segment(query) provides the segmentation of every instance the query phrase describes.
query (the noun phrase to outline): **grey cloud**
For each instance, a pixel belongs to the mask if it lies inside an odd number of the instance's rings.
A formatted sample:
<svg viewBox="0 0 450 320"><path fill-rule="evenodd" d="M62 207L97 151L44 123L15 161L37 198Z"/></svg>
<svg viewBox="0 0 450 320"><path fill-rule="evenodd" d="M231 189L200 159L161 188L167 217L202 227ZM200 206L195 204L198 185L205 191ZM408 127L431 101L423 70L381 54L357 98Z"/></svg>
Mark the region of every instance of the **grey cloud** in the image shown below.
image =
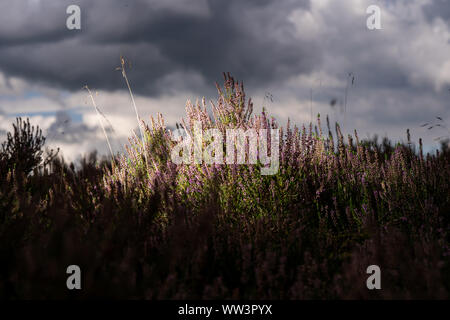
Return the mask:
<svg viewBox="0 0 450 320"><path fill-rule="evenodd" d="M174 96L185 96L185 92L210 97L215 94L214 81L222 81L221 72L230 71L238 80L243 80L250 95L262 95L266 91L274 93L276 100L309 101L311 80L306 83L296 82L291 86L287 80L293 76L303 75L310 80L311 72L326 75L333 83L322 82L322 87L314 91L314 101L323 104L329 113L342 118L339 109L344 100L345 82L350 71L356 75L356 83L348 92L348 123L360 123L364 128L373 132L382 127L400 131L438 115L448 119L448 105L449 93L445 87L449 82L447 47L431 32L435 16L448 22L450 16L448 0L434 0L424 7L418 0L383 0L350 2L361 6L358 10L353 10L348 1L332 1L324 2L289 0L284 1L252 0L158 0L34 1L34 7L26 10L25 4L33 0L13 1L11 7L0 3L0 70L11 76L21 76L30 82L63 89L76 90L88 83L91 88L111 90L126 89L120 73L114 70L119 64L119 55L125 55L133 64L128 72L133 89L142 95L155 96L168 93ZM383 31L368 31L365 25L366 18L364 4L381 4ZM82 10L82 31L70 31L65 28L65 8L70 4L79 4ZM301 22L299 31L287 18L297 8L315 11ZM309 108L298 111L284 103L283 115L292 116L309 113ZM181 106L163 111L174 113L183 110ZM337 101L334 110L328 104L333 98ZM391 9L390 19L384 19ZM79 125L78 133L86 129ZM411 9L415 12L397 12ZM156 111L149 107L146 112ZM428 19L422 19L423 12Z"/></svg>
<svg viewBox="0 0 450 320"><path fill-rule="evenodd" d="M439 17L441 18L449 24L450 24L450 6L448 0L433 0L428 4L424 6L424 12L430 20L435 19L433 18Z"/></svg>
<svg viewBox="0 0 450 320"><path fill-rule="evenodd" d="M46 136L48 141L53 142L74 143L78 143L84 141L88 139L95 139L96 134L100 128L94 127L89 127L83 123L77 123L73 122L71 116L65 111L60 111L56 113L56 119L49 127L46 131ZM106 127L107 132L111 133L111 129L108 127Z"/></svg>
<svg viewBox="0 0 450 320"><path fill-rule="evenodd" d="M96 88L109 90L122 89L124 85L119 72L114 74L114 69L118 64L120 55L126 55L132 62L132 68L129 72L136 92L147 95L156 95L172 90L159 85L172 73L186 74L187 81L194 74L200 74L209 90L215 81L220 81L222 72L232 72L238 79L244 79L249 87L276 83L296 74L310 72L321 60L321 53L314 43L300 42L295 38L292 25L286 18L294 8L308 6L308 1L222 1L218 0L198 1L196 6L189 5L188 1L123 1L119 0L99 1L72 1L62 0L53 5L35 4L35 9L19 14L19 1L15 5L13 10L5 6L0 14L0 21L7 16L14 15L14 19L10 23L17 29L8 33L0 32L0 69L9 74L73 90L78 89L87 82ZM66 7L70 4L79 4L82 10L82 31L72 31L65 29ZM186 83L187 89L200 91L197 81L192 88Z"/></svg>

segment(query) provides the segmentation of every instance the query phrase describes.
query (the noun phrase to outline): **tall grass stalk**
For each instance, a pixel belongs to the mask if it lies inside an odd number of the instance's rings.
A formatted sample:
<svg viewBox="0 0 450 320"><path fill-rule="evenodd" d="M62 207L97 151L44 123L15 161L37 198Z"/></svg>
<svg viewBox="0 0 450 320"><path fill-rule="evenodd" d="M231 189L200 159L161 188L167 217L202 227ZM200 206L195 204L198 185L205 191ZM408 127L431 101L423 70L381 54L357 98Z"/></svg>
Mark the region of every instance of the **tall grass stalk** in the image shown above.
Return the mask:
<svg viewBox="0 0 450 320"><path fill-rule="evenodd" d="M125 59L122 55L120 58L121 62L121 67L116 68L121 71L122 75L125 80L131 98L139 128L141 136L141 142L143 147L144 153L144 157L146 166L147 168L147 159L146 144L144 132L137 108L130 84L126 73L125 64Z"/></svg>
<svg viewBox="0 0 450 320"><path fill-rule="evenodd" d="M313 92L314 90L313 85L310 89L310 122L313 123ZM319 89L321 86L322 82L320 78L318 80L317 78L315 82L317 82L319 83L318 87L317 84L315 89Z"/></svg>
<svg viewBox="0 0 450 320"><path fill-rule="evenodd" d="M348 98L349 90L350 86L351 86L353 86L355 78L354 74L351 71L348 75L347 80L347 82L345 90L344 105L344 125L343 130L344 128L344 133L345 135L346 125L346 114ZM351 85L350 84L350 78L351 80Z"/></svg>
<svg viewBox="0 0 450 320"><path fill-rule="evenodd" d="M312 124L313 120L313 90L311 87L310 92L310 121Z"/></svg>
<svg viewBox="0 0 450 320"><path fill-rule="evenodd" d="M110 151L112 161L114 162L114 155L109 139L102 121L100 112L94 99L91 91L87 85L84 88L88 91L89 97L90 97L94 108L96 112L102 129L106 139L106 141Z"/></svg>

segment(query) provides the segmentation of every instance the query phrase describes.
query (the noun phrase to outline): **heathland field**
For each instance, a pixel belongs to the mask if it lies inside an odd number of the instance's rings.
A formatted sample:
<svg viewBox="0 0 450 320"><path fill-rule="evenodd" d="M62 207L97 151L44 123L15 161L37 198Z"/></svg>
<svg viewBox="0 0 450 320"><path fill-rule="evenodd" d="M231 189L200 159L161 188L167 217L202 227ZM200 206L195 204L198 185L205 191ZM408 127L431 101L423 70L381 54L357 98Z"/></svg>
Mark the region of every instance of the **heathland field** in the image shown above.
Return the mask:
<svg viewBox="0 0 450 320"><path fill-rule="evenodd" d="M317 116L317 123L299 127L278 124L270 115L270 109L254 116L251 101L247 99L241 84L226 75L224 86L218 86L218 98L210 110L203 104L188 104L182 128L186 148L173 152L180 142L165 125L161 115L147 123L141 122L141 135L131 135L126 153L98 160L94 154L86 158L77 166L65 162L55 154L44 150L45 139L40 130L19 118L0 151L0 297L10 299L33 298L95 298L198 299L336 299L358 298L366 299L450 298L450 151L447 144L434 154L424 154L421 142L412 142L405 130L406 143L359 139L356 132L351 136L343 136L338 124L330 125L328 118ZM243 147L244 161L214 162L195 157L195 152L213 157L226 154L225 132L230 129L256 133L255 142L267 141L265 152L277 169L269 174L261 174L268 162L261 159L262 148ZM75 264L81 268L81 290L68 290L66 268ZM369 290L367 267L377 265L381 274L380 289ZM195 132L200 123L204 139L195 144ZM223 143L207 138L206 132L224 136ZM187 161L173 161L174 156Z"/></svg>

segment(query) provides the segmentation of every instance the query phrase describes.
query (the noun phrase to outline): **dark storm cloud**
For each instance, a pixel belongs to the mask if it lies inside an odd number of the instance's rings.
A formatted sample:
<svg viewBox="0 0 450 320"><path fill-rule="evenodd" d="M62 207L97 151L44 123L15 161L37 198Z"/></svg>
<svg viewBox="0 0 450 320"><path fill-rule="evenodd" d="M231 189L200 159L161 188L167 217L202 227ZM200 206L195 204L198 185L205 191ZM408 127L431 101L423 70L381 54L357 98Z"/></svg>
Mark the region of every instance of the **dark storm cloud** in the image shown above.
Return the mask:
<svg viewBox="0 0 450 320"><path fill-rule="evenodd" d="M119 63L119 55L125 55L133 63L129 73L134 89L141 94L154 95L176 89L166 87L167 77L179 77L178 84L186 89L198 91L213 87L214 81L220 81L222 72L232 72L238 79L245 79L247 85L258 86L272 84L297 74L310 72L321 60L321 54L314 43L296 40L294 27L286 18L295 8L308 6L308 1L223 1L219 0L203 1L142 1L105 0L101 1L23 1L16 1L11 7L2 4L0 14L0 69L8 75L12 75L73 90L79 89L86 83L100 89L122 89L124 85L120 73L113 71ZM66 6L77 3L82 9L82 30L66 30Z"/></svg>
<svg viewBox="0 0 450 320"><path fill-rule="evenodd" d="M434 0L424 7L424 11L427 16L430 20L435 18L438 17L442 18L448 24L450 24L450 4L448 0Z"/></svg>

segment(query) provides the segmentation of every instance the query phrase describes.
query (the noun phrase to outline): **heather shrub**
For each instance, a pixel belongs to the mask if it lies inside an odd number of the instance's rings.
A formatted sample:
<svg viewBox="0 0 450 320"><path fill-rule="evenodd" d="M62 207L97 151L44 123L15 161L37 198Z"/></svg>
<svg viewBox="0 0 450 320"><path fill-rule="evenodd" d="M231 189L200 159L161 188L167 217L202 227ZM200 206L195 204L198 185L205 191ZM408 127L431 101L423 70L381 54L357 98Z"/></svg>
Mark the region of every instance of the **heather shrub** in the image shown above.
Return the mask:
<svg viewBox="0 0 450 320"><path fill-rule="evenodd" d="M29 119L25 121L18 117L15 124L13 124L13 132L7 132L7 140L1 144L0 157L0 168L2 176L10 170L14 170L25 174L29 174L34 169L44 162L48 163L51 158L55 156L52 151L45 158L43 147L45 143L45 138L38 126L36 128L30 124Z"/></svg>
<svg viewBox="0 0 450 320"><path fill-rule="evenodd" d="M171 150L178 142L160 114L148 124L142 122L143 136L131 135L126 153L112 160L99 160L95 155L85 158L78 167L55 158L31 175L20 174L13 170L7 171L0 182L0 298L97 298L196 299L367 299L448 298L450 288L449 233L450 191L450 151L444 147L434 154L423 154L421 143L417 151L412 143L394 144L388 140L359 140L357 133L344 137L337 123L332 131L327 117L325 130L318 115L316 124L307 126L281 126L265 112L254 116L252 101L245 96L243 85L226 74L223 88L218 86L218 98L208 111L205 101L187 104L182 126L188 136L193 134L195 121L200 121L203 129L219 129L224 135L227 129L280 129L279 169L274 175L261 175L262 163L248 164L175 164L170 157ZM65 289L65 267L77 263L83 271L83 290L76 292ZM365 286L367 265L378 264L382 272L382 290L369 291Z"/></svg>

